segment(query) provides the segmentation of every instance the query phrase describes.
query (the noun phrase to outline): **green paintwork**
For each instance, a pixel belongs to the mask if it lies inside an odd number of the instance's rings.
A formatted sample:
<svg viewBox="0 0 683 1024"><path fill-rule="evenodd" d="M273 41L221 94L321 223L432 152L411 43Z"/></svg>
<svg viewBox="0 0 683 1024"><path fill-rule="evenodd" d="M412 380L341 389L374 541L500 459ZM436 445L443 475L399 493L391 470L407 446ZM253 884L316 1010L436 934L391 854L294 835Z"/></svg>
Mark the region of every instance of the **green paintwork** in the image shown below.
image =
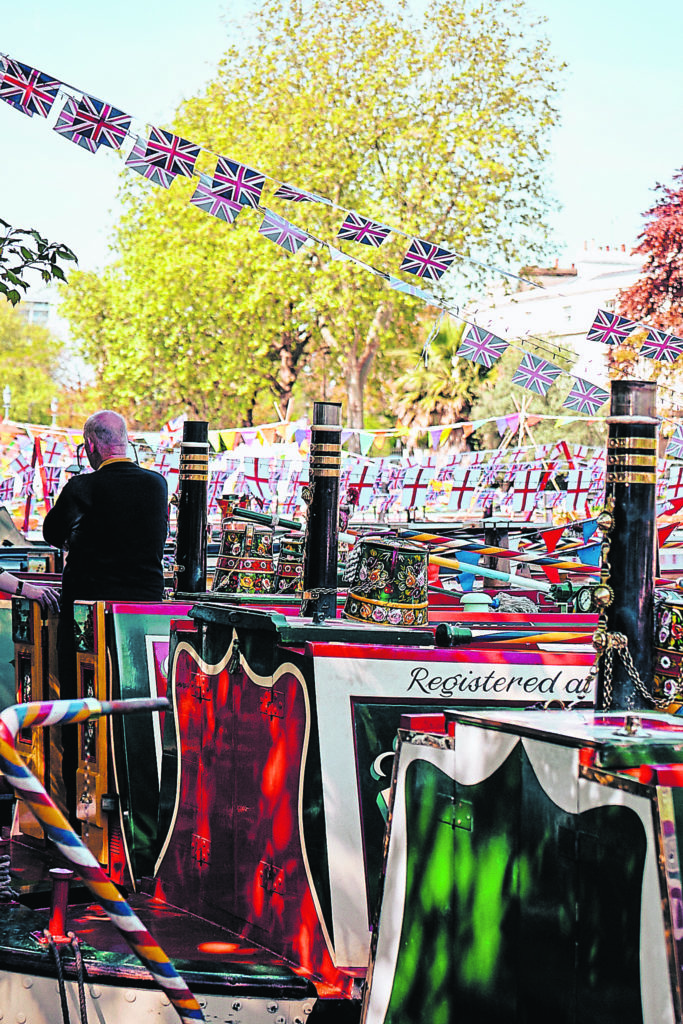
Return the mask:
<svg viewBox="0 0 683 1024"><path fill-rule="evenodd" d="M566 814L546 796L520 743L492 776L474 786L460 786L428 760L414 760L405 770L407 866L405 906L398 958L386 1022L402 1024L406 1021L544 1024L548 1021L638 1024L642 1019L640 996L640 898L646 843L643 826L635 812L622 806L601 807L579 814ZM470 806L459 828L454 808Z"/></svg>

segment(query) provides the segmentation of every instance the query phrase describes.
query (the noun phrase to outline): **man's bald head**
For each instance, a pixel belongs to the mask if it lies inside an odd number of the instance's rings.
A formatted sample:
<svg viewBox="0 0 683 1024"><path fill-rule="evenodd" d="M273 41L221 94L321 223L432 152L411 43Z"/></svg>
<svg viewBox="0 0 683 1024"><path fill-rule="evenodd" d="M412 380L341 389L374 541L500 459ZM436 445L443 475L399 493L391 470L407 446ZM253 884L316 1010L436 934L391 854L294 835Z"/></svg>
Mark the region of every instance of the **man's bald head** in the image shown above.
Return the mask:
<svg viewBox="0 0 683 1024"><path fill-rule="evenodd" d="M83 433L86 450L90 463L96 470L101 463L109 458L126 456L128 444L128 434L126 422L120 414L110 410L101 410L90 417L86 422L83 429Z"/></svg>

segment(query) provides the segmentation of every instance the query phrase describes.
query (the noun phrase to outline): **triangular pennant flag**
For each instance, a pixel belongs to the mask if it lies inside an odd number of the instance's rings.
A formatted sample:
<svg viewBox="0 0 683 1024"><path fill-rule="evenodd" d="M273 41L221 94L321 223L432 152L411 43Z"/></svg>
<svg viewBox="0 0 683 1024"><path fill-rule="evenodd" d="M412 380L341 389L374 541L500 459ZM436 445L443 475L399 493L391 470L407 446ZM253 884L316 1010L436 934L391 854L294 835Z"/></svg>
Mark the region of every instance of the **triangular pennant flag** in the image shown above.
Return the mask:
<svg viewBox="0 0 683 1024"><path fill-rule="evenodd" d="M554 528L554 529L543 531L541 535L546 547L547 554L552 554L555 550L558 542L564 532L565 526Z"/></svg>
<svg viewBox="0 0 683 1024"><path fill-rule="evenodd" d="M678 528L679 524L678 522L672 522L674 523L665 524L657 528L658 542L659 546L663 545L672 532Z"/></svg>
<svg viewBox="0 0 683 1024"><path fill-rule="evenodd" d="M582 564L593 566L599 566L600 562L601 544L597 543L596 544L588 545L581 549L577 552L579 559Z"/></svg>
<svg viewBox="0 0 683 1024"><path fill-rule="evenodd" d="M472 591L476 576L471 573L464 572L457 575L457 580L464 592L468 592Z"/></svg>
<svg viewBox="0 0 683 1024"><path fill-rule="evenodd" d="M541 565L542 568L549 582L550 583L556 585L560 583L560 574L558 568L552 565Z"/></svg>
<svg viewBox="0 0 683 1024"><path fill-rule="evenodd" d="M583 523L582 526L583 541L585 545L597 530L597 519L590 519Z"/></svg>
<svg viewBox="0 0 683 1024"><path fill-rule="evenodd" d="M359 431L359 443L362 455L367 455L374 441L374 436L371 432L365 431Z"/></svg>

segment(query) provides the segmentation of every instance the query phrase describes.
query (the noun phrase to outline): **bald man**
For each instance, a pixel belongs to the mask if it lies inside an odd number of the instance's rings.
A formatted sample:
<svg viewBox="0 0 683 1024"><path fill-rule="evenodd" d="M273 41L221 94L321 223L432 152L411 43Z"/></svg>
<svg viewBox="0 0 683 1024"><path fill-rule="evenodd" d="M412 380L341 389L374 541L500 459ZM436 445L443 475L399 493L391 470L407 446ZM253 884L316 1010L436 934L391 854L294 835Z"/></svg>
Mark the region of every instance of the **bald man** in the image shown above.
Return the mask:
<svg viewBox="0 0 683 1024"><path fill-rule="evenodd" d="M43 523L43 536L48 543L68 551L62 581L62 601L103 599L135 601L162 600L164 587L163 554L167 530L168 498L166 481L160 474L141 468L127 457L128 435L125 419L116 412L103 410L88 418L83 431L85 452L94 473L76 476L67 482Z"/></svg>

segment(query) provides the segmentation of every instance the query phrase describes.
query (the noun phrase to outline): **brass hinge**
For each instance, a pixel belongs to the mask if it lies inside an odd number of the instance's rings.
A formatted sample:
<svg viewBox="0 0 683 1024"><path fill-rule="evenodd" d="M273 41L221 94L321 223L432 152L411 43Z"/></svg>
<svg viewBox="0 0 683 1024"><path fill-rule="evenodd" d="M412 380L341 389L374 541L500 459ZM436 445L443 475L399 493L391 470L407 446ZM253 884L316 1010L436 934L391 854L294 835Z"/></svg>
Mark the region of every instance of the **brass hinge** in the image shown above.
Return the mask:
<svg viewBox="0 0 683 1024"><path fill-rule="evenodd" d="M285 891L285 878L284 869L278 867L265 861L260 861L258 871L258 880L260 885L268 892L275 893L283 895Z"/></svg>
<svg viewBox="0 0 683 1024"><path fill-rule="evenodd" d="M197 673L192 684L192 693L195 699L202 701L202 700L211 700L211 690L210 679L208 675L204 673Z"/></svg>
<svg viewBox="0 0 683 1024"><path fill-rule="evenodd" d="M210 863L211 856L210 854L211 844L210 839L193 833L191 843L191 853L193 858L201 865Z"/></svg>
<svg viewBox="0 0 683 1024"><path fill-rule="evenodd" d="M459 800L453 802L445 811L439 820L451 826L453 829L458 828L472 832L473 823L472 810L472 803L464 800Z"/></svg>
<svg viewBox="0 0 683 1024"><path fill-rule="evenodd" d="M272 718L276 717L280 718L284 717L284 694L272 688L264 691L261 696L260 707L261 713Z"/></svg>

